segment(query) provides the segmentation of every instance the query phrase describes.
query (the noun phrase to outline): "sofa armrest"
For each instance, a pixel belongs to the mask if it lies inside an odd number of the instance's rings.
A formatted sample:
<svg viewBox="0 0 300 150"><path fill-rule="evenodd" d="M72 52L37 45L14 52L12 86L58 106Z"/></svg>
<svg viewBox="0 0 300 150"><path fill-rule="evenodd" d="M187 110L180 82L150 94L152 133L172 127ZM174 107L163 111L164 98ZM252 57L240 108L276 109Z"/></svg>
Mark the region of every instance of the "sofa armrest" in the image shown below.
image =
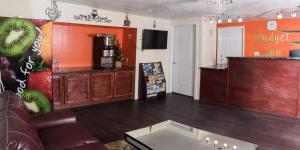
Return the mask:
<svg viewBox="0 0 300 150"><path fill-rule="evenodd" d="M96 143L85 144L83 145L77 146L66 149L64 150L108 150L104 145L104 144L98 142Z"/></svg>
<svg viewBox="0 0 300 150"><path fill-rule="evenodd" d="M38 130L44 129L47 128L59 126L65 124L77 123L76 122L76 116L72 111L68 110L65 110L61 111L55 111L47 113L36 115L32 116L31 119L31 125L37 129Z"/></svg>

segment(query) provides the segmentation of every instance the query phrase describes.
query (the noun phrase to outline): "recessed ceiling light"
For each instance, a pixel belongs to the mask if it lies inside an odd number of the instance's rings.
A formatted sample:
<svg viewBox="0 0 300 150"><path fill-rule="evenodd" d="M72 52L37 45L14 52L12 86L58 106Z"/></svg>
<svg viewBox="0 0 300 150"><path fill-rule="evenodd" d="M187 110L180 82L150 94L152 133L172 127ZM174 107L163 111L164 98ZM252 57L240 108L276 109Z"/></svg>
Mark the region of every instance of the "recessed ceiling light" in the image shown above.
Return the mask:
<svg viewBox="0 0 300 150"><path fill-rule="evenodd" d="M282 19L283 17L283 15L279 12L277 15L278 20L279 19Z"/></svg>
<svg viewBox="0 0 300 150"><path fill-rule="evenodd" d="M294 10L292 13L291 11L291 15L294 19L297 15L295 11Z"/></svg>

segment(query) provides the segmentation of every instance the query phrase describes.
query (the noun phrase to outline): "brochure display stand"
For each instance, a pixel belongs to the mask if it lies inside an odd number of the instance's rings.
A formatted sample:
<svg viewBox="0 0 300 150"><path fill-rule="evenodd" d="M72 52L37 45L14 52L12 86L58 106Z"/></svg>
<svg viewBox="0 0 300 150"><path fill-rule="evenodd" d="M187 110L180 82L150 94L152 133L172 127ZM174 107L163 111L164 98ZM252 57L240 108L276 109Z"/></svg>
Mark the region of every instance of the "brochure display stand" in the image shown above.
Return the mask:
<svg viewBox="0 0 300 150"><path fill-rule="evenodd" d="M152 63L140 63L139 69L140 67L140 89L140 97L144 99L151 97L158 96L165 96L166 92L166 82L162 67L161 62L156 62Z"/></svg>

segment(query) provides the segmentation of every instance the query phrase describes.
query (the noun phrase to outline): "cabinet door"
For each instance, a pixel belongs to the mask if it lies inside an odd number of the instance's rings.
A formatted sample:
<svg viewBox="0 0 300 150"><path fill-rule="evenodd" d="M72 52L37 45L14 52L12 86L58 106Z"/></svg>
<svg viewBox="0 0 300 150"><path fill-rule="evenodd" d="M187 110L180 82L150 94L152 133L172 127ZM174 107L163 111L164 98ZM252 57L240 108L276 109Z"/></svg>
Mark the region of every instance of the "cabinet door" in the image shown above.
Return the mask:
<svg viewBox="0 0 300 150"><path fill-rule="evenodd" d="M65 77L65 102L68 104L80 103L89 101L90 99L90 74L88 73L74 73L70 74L67 74Z"/></svg>
<svg viewBox="0 0 300 150"><path fill-rule="evenodd" d="M114 73L93 73L91 78L92 86L91 90L92 94L92 100L100 101L101 100L107 100L113 98L113 93L114 87L113 89L114 83Z"/></svg>
<svg viewBox="0 0 300 150"><path fill-rule="evenodd" d="M201 69L201 73L200 90L200 98L201 100L205 100L215 102L226 104L227 100L227 71L225 70L220 70L204 69L205 68Z"/></svg>
<svg viewBox="0 0 300 150"><path fill-rule="evenodd" d="M64 103L64 94L63 89L64 91L63 82L63 76L61 75L54 75L52 79L53 100L53 104L54 106L63 105Z"/></svg>
<svg viewBox="0 0 300 150"><path fill-rule="evenodd" d="M113 96L118 97L129 96L133 96L134 92L134 71L123 71L119 72L116 72L115 75L115 95Z"/></svg>

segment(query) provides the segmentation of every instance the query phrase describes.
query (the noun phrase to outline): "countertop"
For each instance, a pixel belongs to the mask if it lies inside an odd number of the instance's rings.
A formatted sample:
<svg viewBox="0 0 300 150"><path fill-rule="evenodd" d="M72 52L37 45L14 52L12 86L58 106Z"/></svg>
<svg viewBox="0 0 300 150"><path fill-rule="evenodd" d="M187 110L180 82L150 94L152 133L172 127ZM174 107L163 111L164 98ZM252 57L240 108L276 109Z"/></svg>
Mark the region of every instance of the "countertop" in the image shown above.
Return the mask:
<svg viewBox="0 0 300 150"><path fill-rule="evenodd" d="M218 65L210 66L200 67L200 69L205 69L218 70L226 70L227 68L227 64L221 65L220 64Z"/></svg>
<svg viewBox="0 0 300 150"><path fill-rule="evenodd" d="M229 59L252 59L267 60L300 60L300 57L226 57Z"/></svg>
<svg viewBox="0 0 300 150"><path fill-rule="evenodd" d="M61 68L57 69L53 68L53 73L56 74L67 73L71 73L88 72L110 72L127 71L134 71L135 69L135 67L130 67L124 66L126 67L111 69L98 69L91 67L75 67L65 68Z"/></svg>

